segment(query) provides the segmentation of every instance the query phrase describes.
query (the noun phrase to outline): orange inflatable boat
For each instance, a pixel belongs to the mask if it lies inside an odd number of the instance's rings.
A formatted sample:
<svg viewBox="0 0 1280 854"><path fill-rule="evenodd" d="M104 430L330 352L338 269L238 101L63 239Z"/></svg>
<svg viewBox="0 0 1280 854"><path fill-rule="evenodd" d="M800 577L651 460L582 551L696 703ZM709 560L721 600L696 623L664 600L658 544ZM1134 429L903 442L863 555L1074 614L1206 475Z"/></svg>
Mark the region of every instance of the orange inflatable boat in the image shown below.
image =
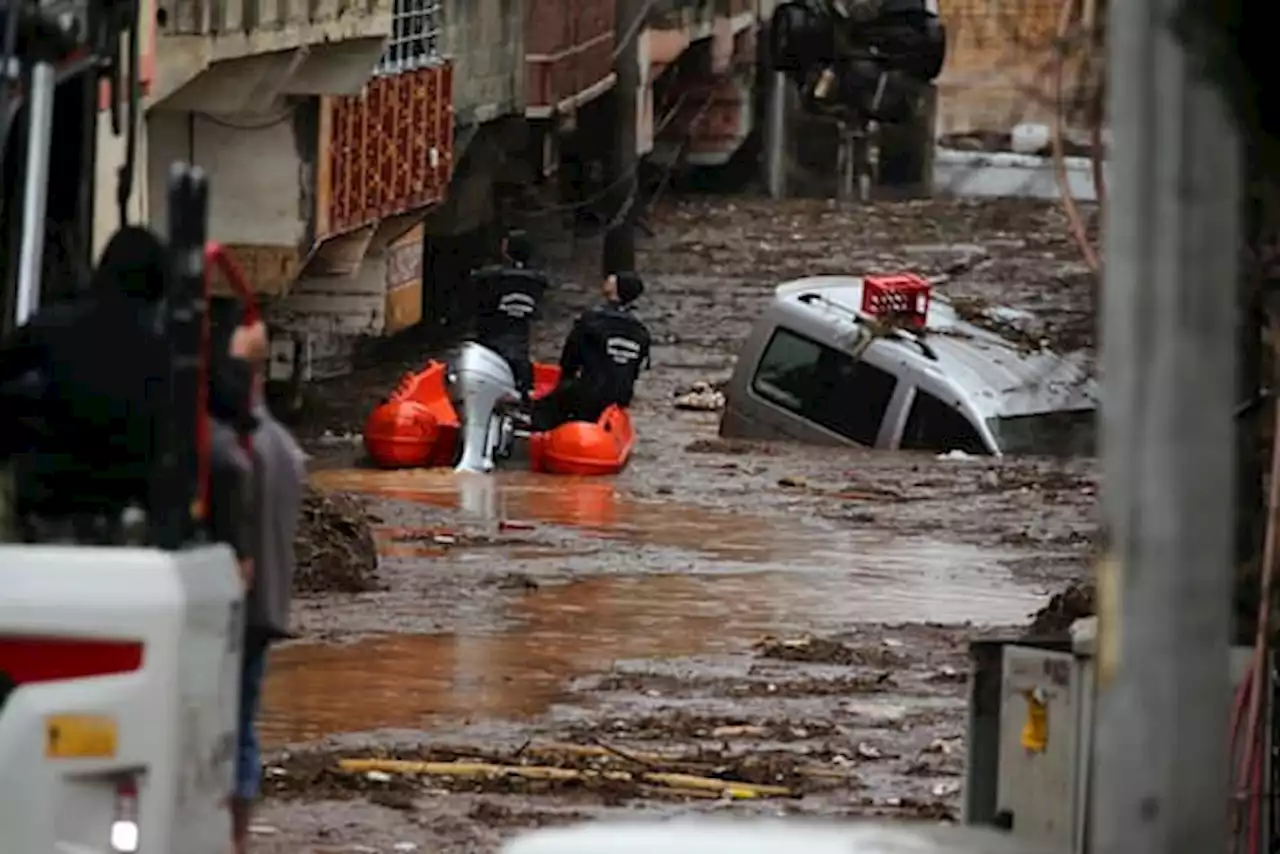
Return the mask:
<svg viewBox="0 0 1280 854"><path fill-rule="evenodd" d="M375 464L384 468L452 466L457 454L460 420L449 396L446 379L447 365L433 360L419 373L406 375L391 395L371 412L364 429L364 447ZM583 476L615 474L627 465L635 440L634 428L627 410L610 405L596 422L572 421L530 436L528 455L532 471ZM560 371L557 365L534 363L534 399L542 398L559 383Z"/></svg>
<svg viewBox="0 0 1280 854"><path fill-rule="evenodd" d="M459 419L448 394L446 379L447 366L442 362L432 361L418 374L406 374L388 398L371 412L364 429L363 440L367 452L376 465L385 468L435 467L453 465L460 425Z"/></svg>

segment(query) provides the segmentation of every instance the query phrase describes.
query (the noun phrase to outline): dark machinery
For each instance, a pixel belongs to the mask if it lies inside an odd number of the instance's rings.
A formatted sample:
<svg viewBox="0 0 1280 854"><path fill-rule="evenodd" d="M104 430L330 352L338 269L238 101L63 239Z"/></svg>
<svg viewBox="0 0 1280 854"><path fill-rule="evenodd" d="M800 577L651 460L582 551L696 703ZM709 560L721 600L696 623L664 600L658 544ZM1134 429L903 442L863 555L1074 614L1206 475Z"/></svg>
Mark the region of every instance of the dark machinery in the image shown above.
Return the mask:
<svg viewBox="0 0 1280 854"><path fill-rule="evenodd" d="M945 31L932 0L795 0L778 5L772 17L769 45L772 69L786 74L799 88L803 105L810 112L831 117L854 127L864 127L870 122L893 124L907 122L914 116L920 97L941 72L945 56Z"/></svg>

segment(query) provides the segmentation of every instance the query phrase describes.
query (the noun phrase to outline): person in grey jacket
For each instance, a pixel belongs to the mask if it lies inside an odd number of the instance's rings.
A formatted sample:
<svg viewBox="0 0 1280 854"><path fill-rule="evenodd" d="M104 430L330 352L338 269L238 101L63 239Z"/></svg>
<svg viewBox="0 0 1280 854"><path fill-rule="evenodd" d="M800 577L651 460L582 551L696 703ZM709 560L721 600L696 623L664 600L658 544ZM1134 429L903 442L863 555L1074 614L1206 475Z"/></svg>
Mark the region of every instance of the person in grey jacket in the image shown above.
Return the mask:
<svg viewBox="0 0 1280 854"><path fill-rule="evenodd" d="M246 581L246 621L242 663L235 786L232 795L233 841L236 854L247 853L252 806L261 788L261 759L255 725L270 643L289 636L289 613L296 560L294 546L306 476L305 455L288 430L273 417L265 403L266 331L259 323L253 326L236 326L228 347L231 355L252 367L250 394L253 423L251 438L253 524L251 528L252 565ZM242 450L240 433L227 423L214 421L214 456L229 460Z"/></svg>

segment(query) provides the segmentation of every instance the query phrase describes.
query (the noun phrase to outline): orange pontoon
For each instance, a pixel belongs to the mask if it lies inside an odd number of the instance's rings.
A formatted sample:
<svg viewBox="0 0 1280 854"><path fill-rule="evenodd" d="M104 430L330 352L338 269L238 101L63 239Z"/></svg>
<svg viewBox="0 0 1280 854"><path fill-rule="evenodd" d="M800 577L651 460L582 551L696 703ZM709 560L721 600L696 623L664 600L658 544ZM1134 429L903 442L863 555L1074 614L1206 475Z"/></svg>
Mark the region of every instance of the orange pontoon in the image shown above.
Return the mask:
<svg viewBox="0 0 1280 854"><path fill-rule="evenodd" d="M460 426L460 421L449 397L446 381L447 366L442 362L430 361L424 370L416 374L406 374L388 399L374 409L366 422L363 437L366 450L376 465L385 468L433 467L452 465L454 458Z"/></svg>
<svg viewBox="0 0 1280 854"><path fill-rule="evenodd" d="M570 421L544 432L531 434L529 441L529 459L531 470L548 473L586 476L615 474L626 465L635 441L634 429L628 412L619 406L610 405L596 422ZM557 365L534 364L535 398L545 395L558 384L561 371Z"/></svg>
<svg viewBox="0 0 1280 854"><path fill-rule="evenodd" d="M374 409L365 425L364 444L374 464L384 468L434 467L454 464L461 423L446 387L446 364L432 360L420 373L406 375L388 399ZM596 422L572 421L529 437L529 463L533 471L570 475L607 475L619 472L628 461L636 437L628 412L618 406L609 406ZM534 363L534 399L542 398L559 383L560 371L557 365Z"/></svg>

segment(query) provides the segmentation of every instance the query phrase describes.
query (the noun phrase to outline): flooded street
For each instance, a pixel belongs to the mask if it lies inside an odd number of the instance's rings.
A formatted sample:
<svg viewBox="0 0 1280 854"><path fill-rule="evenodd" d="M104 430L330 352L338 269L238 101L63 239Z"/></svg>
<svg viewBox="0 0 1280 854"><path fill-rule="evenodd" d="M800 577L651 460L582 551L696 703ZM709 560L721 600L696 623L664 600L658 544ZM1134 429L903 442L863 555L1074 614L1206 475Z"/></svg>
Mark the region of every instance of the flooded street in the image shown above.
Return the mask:
<svg viewBox="0 0 1280 854"><path fill-rule="evenodd" d="M978 632L1025 624L1051 592L1084 573L1093 532L1094 472L1091 460L991 460L722 441L714 413L678 411L671 399L695 382L726 379L739 343L778 282L804 273L912 270L953 275L939 290L959 299L1029 311L1018 333L1071 348L1091 346L1091 292L1053 206L1016 202L899 204L840 211L821 201L773 206L754 200L694 200L660 209L639 265L650 286L640 311L655 335L654 369L642 378L634 411L640 443L628 469L616 478L584 480L506 471L487 477L432 471L377 472L362 468L344 440L403 367L420 367L421 355L331 382L304 433L314 440L316 489L358 496L367 506L380 559L367 592L312 594L294 604L296 639L273 652L261 726L270 765L256 843L265 852L489 851L521 828L599 816L729 809L783 813L952 817L957 811L963 757L966 642ZM536 354L552 359L575 312L595 299L570 259L559 260L564 283L553 293ZM359 764L388 757L419 765Z"/></svg>

